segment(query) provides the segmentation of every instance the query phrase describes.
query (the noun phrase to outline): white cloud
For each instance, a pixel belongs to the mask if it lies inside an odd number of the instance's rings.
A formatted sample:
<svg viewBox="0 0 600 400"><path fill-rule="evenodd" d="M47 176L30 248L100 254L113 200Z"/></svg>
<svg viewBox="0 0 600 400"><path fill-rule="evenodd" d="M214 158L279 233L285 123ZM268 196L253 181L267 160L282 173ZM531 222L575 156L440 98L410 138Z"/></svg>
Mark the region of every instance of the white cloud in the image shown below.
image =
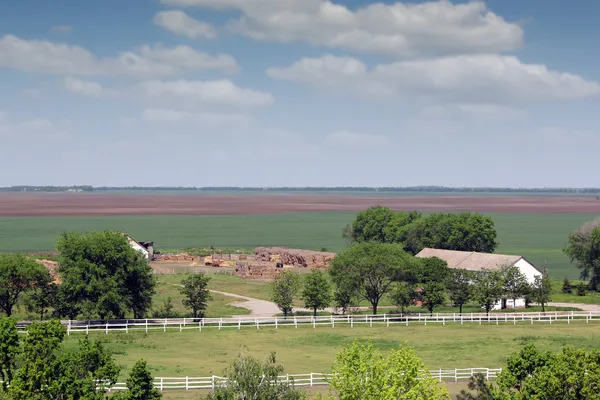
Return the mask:
<svg viewBox="0 0 600 400"><path fill-rule="evenodd" d="M269 68L266 73L273 78L311 84L318 87L331 86L371 93L390 94L411 94L413 98L432 99L436 101L487 102L523 100L527 101L555 99L571 99L588 97L598 94L600 90L598 83L586 80L578 75L550 70L544 65L521 63L516 57L497 55L465 55L413 61L407 61L380 65L369 71L361 61L344 57L336 57L328 55L317 59L303 59L285 68Z"/></svg>
<svg viewBox="0 0 600 400"><path fill-rule="evenodd" d="M30 88L22 91L21 94L23 96L32 99L37 99L41 97L41 92L37 89Z"/></svg>
<svg viewBox="0 0 600 400"><path fill-rule="evenodd" d="M554 126L548 126L534 130L530 135L524 135L524 140L532 141L538 144L542 144L558 146L571 146L587 148L594 148L600 145L600 132L583 129L577 129Z"/></svg>
<svg viewBox="0 0 600 400"><path fill-rule="evenodd" d="M378 135L360 134L347 131L339 131L331 134L327 137L327 142L337 146L347 147L356 149L377 148L388 144L388 139L384 136Z"/></svg>
<svg viewBox="0 0 600 400"><path fill-rule="evenodd" d="M520 48L523 38L523 30L517 23L510 23L487 9L483 1L471 1L465 4L453 4L447 0L433 1L417 4L397 2L393 4L375 3L352 10L341 4L326 0L161 0L162 4L185 7L197 6L218 9L235 9L243 13L240 18L229 23L229 28L255 40L284 42L305 41L312 44L361 52L385 54L396 56L441 55L505 51Z"/></svg>
<svg viewBox="0 0 600 400"><path fill-rule="evenodd" d="M12 68L24 71L46 74L90 76L103 76L122 75L138 77L149 77L170 75L187 70L214 69L221 69L230 70L236 67L235 61L231 56L225 55L212 56L204 53L200 53L187 46L179 46L172 48L165 48L159 45L155 46L143 46L135 52L121 52L117 57L99 58L87 50L78 46L39 40L25 40L12 35L6 35L0 38L0 66Z"/></svg>
<svg viewBox="0 0 600 400"><path fill-rule="evenodd" d="M490 119L503 120L519 118L523 116L524 112L516 108L490 103L453 103L449 104L441 104L426 106L422 112L423 117L441 118L450 118L461 117L481 119Z"/></svg>
<svg viewBox="0 0 600 400"><path fill-rule="evenodd" d="M4 119L0 118L0 135L17 142L22 141L26 144L30 144L32 139L36 142L46 140L58 140L68 138L70 135L69 126L59 122L53 122L45 118L38 118L17 122L8 120L8 118Z"/></svg>
<svg viewBox="0 0 600 400"><path fill-rule="evenodd" d="M58 33L71 33L72 31L72 27L68 25L56 25L51 28L51 32Z"/></svg>
<svg viewBox="0 0 600 400"><path fill-rule="evenodd" d="M212 39L216 37L216 32L212 25L197 20L187 15L185 12L176 10L158 12L153 19L154 24L162 27L176 34L185 36L192 39L201 38L205 38Z"/></svg>
<svg viewBox="0 0 600 400"><path fill-rule="evenodd" d="M167 109L148 108L144 110L141 117L142 121L152 123L184 128L195 127L201 130L206 129L222 128L226 127L233 128L237 128L249 126L252 122L251 118L248 115L235 113L197 113Z"/></svg>
<svg viewBox="0 0 600 400"><path fill-rule="evenodd" d="M88 96L96 97L101 96L104 92L102 85L96 82L67 77L64 82L64 86L67 91L78 94Z"/></svg>
<svg viewBox="0 0 600 400"><path fill-rule="evenodd" d="M145 99L153 103L168 104L183 108L194 108L200 106L208 106L243 109L250 109L264 107L272 104L274 100L270 94L239 87L229 80L201 81L195 81L183 80L163 81L157 80L142 82L138 86Z"/></svg>
<svg viewBox="0 0 600 400"><path fill-rule="evenodd" d="M30 120L20 123L18 127L29 130L44 130L53 128L53 125L49 120L45 119L33 119L35 120Z"/></svg>

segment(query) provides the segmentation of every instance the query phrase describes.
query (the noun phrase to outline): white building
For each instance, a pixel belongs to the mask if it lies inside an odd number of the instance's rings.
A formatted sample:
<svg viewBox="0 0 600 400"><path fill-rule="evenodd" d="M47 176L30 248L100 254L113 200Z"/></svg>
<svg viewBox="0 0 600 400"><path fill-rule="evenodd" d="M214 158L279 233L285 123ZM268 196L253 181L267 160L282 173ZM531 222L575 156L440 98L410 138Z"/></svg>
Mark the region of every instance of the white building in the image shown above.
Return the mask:
<svg viewBox="0 0 600 400"><path fill-rule="evenodd" d="M143 255L145 259L149 261L153 259L154 255L153 248L153 242L138 242L128 235L125 235L127 238L130 246L135 250L139 252Z"/></svg>
<svg viewBox="0 0 600 400"><path fill-rule="evenodd" d="M415 256L419 258L429 258L436 257L447 262L449 268L456 269L464 269L476 272L484 270L498 270L508 266L516 266L531 285L534 281L536 276L542 277L544 275L534 265L521 256L460 251L425 248ZM515 305L512 298L504 298L494 306L493 309L516 308L525 307L525 298L520 298L516 299Z"/></svg>

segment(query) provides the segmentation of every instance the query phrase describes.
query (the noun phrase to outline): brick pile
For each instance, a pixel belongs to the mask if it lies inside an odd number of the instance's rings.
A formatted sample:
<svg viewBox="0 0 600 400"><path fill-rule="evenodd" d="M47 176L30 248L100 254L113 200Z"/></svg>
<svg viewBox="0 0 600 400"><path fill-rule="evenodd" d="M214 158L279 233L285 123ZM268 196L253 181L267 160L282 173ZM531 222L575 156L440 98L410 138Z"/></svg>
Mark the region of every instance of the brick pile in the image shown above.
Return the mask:
<svg viewBox="0 0 600 400"><path fill-rule="evenodd" d="M280 255L282 264L296 267L313 268L327 268L331 260L335 257L336 253L326 252L320 252L308 250L292 249L285 247L259 247L255 249L256 260L266 262L270 261L272 255Z"/></svg>

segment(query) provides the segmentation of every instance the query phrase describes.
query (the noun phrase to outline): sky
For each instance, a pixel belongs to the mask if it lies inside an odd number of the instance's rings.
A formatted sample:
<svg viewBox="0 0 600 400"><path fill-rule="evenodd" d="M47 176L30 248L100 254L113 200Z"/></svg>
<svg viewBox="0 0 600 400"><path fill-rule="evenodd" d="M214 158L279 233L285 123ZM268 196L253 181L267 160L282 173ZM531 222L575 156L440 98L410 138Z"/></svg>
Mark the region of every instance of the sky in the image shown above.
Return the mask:
<svg viewBox="0 0 600 400"><path fill-rule="evenodd" d="M1 0L0 5L0 186L24 185L165 186L406 186L597 187L600 143L600 51L599 0L494 0L484 1L243 0Z"/></svg>

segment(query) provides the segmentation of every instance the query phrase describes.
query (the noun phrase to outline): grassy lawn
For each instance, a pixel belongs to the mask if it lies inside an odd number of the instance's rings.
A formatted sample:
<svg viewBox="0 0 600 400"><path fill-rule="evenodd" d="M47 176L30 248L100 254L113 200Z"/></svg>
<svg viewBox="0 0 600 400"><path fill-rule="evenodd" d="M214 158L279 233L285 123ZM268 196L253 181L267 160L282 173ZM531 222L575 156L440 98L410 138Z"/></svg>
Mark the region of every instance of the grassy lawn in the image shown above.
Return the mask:
<svg viewBox="0 0 600 400"><path fill-rule="evenodd" d="M355 339L371 339L375 345L385 351L396 347L405 341L416 350L430 368L453 368L498 367L504 365L506 357L526 343L532 342L544 349L558 350L565 345L577 347L600 348L600 334L598 322L588 324L580 322L574 324L499 325L465 325L429 326L355 327L282 329L265 328L258 330L205 330L201 332L193 331L141 334L99 334L92 336L102 340L113 351L118 362L128 369L138 360L142 358L148 361L154 376L170 377L185 376L208 376L221 373L240 352L262 358L275 351L278 359L289 373L327 372L337 352ZM78 335L71 335L65 343L70 347L76 343Z"/></svg>
<svg viewBox="0 0 600 400"><path fill-rule="evenodd" d="M354 212L317 212L313 213L294 213L267 215L185 216L82 217L0 218L0 251L37 251L53 249L56 238L64 230L117 229L131 234L140 240L153 240L157 248L202 248L209 247L246 249L264 245L277 245L318 250L324 247L332 251L338 251L345 247L341 234L345 225L353 220ZM562 252L568 234L586 221L593 219L597 215L591 214L488 213L494 220L498 232L499 252L523 255L541 268L546 260L550 273L556 277L578 278L578 271L570 265L568 259Z"/></svg>

